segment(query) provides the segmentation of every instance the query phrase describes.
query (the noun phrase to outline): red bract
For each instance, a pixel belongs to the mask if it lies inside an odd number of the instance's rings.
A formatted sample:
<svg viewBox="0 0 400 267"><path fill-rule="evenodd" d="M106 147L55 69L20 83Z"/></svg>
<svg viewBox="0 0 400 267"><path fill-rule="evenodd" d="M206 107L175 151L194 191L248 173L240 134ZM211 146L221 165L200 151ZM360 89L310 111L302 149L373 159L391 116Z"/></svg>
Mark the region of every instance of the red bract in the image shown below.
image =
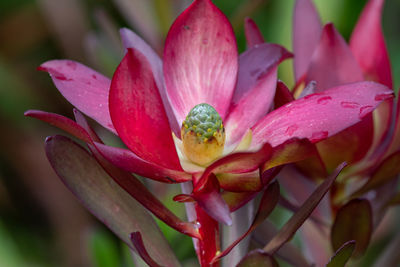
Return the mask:
<svg viewBox="0 0 400 267"><path fill-rule="evenodd" d="M111 81L100 74L78 63L64 60L55 60L44 63L39 69L49 72L56 86L66 99L84 113L120 137L128 149L110 147L101 143L81 118L76 123L58 115L31 110L25 114L52 123L88 143L96 158L106 159L114 165L124 170L166 183L179 183L192 180L193 193L175 198L181 201L196 201L195 210L200 227L196 233L192 225L181 223L170 215L167 223L176 229L199 239L196 246L200 262L204 266L208 265L220 248L218 244L206 238L212 235L218 236L218 225L215 220L231 225L229 207L241 206L266 186L277 172L276 166L304 159L313 153L302 155L304 151L311 151L312 144L325 139L360 121L371 112L383 101L393 97L393 92L385 86L374 82L362 82L339 85L327 83L328 89L289 103L269 113L273 105L277 81L277 68L280 62L292 56L289 52L279 45L260 43L262 39L254 24L248 24L248 36L252 36L251 47L239 57L232 28L228 20L210 0L196 0L176 20L169 31L165 44L163 60L139 37L127 29L122 29L121 34L126 52ZM207 166L201 166L189 161L182 150L179 129L190 110L202 102L214 107L223 120L226 131L226 146L222 155ZM236 193L244 193L241 198L231 198L228 206L220 193L221 187L226 195L231 190ZM151 209L149 201L139 200L136 192L131 194L158 217L165 220L159 210ZM129 185L122 183L115 171L106 170L125 190ZM329 36L336 34L330 26Z"/></svg>

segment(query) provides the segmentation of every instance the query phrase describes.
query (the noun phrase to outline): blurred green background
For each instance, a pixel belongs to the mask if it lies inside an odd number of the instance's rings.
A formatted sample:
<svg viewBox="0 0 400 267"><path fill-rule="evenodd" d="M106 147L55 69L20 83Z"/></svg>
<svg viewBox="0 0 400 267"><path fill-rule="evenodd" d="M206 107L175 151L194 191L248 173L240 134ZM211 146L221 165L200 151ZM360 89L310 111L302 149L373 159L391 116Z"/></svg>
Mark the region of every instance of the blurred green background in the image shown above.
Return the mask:
<svg viewBox="0 0 400 267"><path fill-rule="evenodd" d="M23 112L28 109L39 109L72 116L72 107L59 94L46 73L37 72L35 68L45 61L58 58L70 58L86 64L111 77L113 71L122 57L122 49L118 34L118 27L130 27L152 44L155 49L162 51L163 40L172 21L191 1L182 0L1 0L0 5L0 120L2 124L0 143L0 266L132 266L130 253L119 241L81 207L77 200L65 189L48 164L43 151L44 137L61 132L40 122L23 117ZM243 17L250 16L257 22L267 41L281 44L291 50L291 19L294 0L214 0L216 4L229 16L237 35L240 51L245 49L243 26ZM316 4L324 22L332 21L347 40L366 0L316 0ZM388 0L384 9L383 26L392 64L396 90L400 83L400 0ZM170 242L180 246L173 246L179 258L189 266L195 257L190 240L160 224ZM179 188L168 189L157 184L150 184L151 188L180 216L184 216L181 204L173 204L171 198ZM287 61L280 67L280 78L293 86L292 61Z"/></svg>

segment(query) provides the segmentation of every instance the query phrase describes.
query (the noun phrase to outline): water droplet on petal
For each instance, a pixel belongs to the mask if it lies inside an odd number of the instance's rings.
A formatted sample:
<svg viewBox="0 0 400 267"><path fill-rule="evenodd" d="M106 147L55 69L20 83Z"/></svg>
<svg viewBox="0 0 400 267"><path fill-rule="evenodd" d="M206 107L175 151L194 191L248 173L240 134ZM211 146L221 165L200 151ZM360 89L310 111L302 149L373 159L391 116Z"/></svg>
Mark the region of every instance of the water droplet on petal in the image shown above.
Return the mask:
<svg viewBox="0 0 400 267"><path fill-rule="evenodd" d="M364 106L360 108L359 115L360 119L364 118L367 115L371 112L373 111L373 106L367 105L368 106Z"/></svg>
<svg viewBox="0 0 400 267"><path fill-rule="evenodd" d="M375 101L382 101L390 98L394 95L391 93L389 94L380 94L375 96Z"/></svg>
<svg viewBox="0 0 400 267"><path fill-rule="evenodd" d="M55 78L62 81L72 81L72 79L68 78L62 74L57 74L53 76L55 77L53 78Z"/></svg>
<svg viewBox="0 0 400 267"><path fill-rule="evenodd" d="M204 38L202 41L203 44L206 45L208 44L208 39Z"/></svg>
<svg viewBox="0 0 400 267"><path fill-rule="evenodd" d="M328 102L332 100L333 99L329 96L324 96L326 97L322 97L317 100L317 103L322 105L326 105Z"/></svg>
<svg viewBox="0 0 400 267"><path fill-rule="evenodd" d="M346 108L355 109L353 108L357 108L361 105L359 104L360 103L347 101L343 101L340 103L341 107Z"/></svg>
<svg viewBox="0 0 400 267"><path fill-rule="evenodd" d="M298 128L298 126L296 125L292 125L288 127L285 132L288 136L292 136L294 133Z"/></svg>
<svg viewBox="0 0 400 267"><path fill-rule="evenodd" d="M95 79L97 79L97 76L94 74L92 74L92 78Z"/></svg>
<svg viewBox="0 0 400 267"><path fill-rule="evenodd" d="M322 140L328 137L329 134L328 131L322 131L318 132L314 132L311 137L310 140L312 142L317 142Z"/></svg>

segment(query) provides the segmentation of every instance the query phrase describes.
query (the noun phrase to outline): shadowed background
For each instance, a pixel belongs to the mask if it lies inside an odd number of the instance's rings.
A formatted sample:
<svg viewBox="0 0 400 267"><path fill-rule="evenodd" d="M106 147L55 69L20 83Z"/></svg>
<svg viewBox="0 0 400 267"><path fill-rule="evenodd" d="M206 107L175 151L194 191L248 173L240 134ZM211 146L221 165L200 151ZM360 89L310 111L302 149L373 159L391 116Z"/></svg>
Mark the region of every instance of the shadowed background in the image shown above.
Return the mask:
<svg viewBox="0 0 400 267"><path fill-rule="evenodd" d="M78 202L61 183L50 167L44 154L43 143L44 138L61 132L43 123L23 117L23 112L28 109L38 109L72 116L72 106L64 100L53 85L47 74L35 70L40 64L50 59L67 58L79 61L111 77L113 71L122 57L123 52L118 33L119 27L128 27L133 29L161 53L165 36L173 20L191 1L185 0L4 0L0 2L0 119L1 123L0 154L0 266L132 266L129 250L80 206ZM230 19L237 34L240 52L245 49L243 18L251 16L258 24L267 41L281 44L291 50L291 19L294 0L244 0L240 1L214 0ZM318 0L315 2L324 22L332 21L347 40L366 0L338 0L334 1ZM400 1L387 0L383 18L383 25L392 65L396 91L400 84L400 8ZM160 224L168 239L179 257L189 267L195 257L191 240ZM166 189L163 185L153 183L149 185L177 215L184 216L181 204L172 203L171 198L179 188ZM288 60L280 66L280 79L293 86L292 61ZM107 138L113 139L105 133L100 133Z"/></svg>

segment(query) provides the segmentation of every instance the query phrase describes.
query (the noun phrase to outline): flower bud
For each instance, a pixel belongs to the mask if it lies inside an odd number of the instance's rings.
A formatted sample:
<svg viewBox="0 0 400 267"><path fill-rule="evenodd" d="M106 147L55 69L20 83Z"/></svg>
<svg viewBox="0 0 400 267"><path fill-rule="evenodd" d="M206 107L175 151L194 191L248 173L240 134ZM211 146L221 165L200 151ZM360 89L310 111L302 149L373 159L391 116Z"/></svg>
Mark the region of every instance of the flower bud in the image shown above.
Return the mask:
<svg viewBox="0 0 400 267"><path fill-rule="evenodd" d="M212 106L203 103L197 105L191 110L182 124L181 133L181 137L183 144L184 152L187 158L196 164L204 166L210 163L222 155L225 142L225 132L220 115L218 113Z"/></svg>

